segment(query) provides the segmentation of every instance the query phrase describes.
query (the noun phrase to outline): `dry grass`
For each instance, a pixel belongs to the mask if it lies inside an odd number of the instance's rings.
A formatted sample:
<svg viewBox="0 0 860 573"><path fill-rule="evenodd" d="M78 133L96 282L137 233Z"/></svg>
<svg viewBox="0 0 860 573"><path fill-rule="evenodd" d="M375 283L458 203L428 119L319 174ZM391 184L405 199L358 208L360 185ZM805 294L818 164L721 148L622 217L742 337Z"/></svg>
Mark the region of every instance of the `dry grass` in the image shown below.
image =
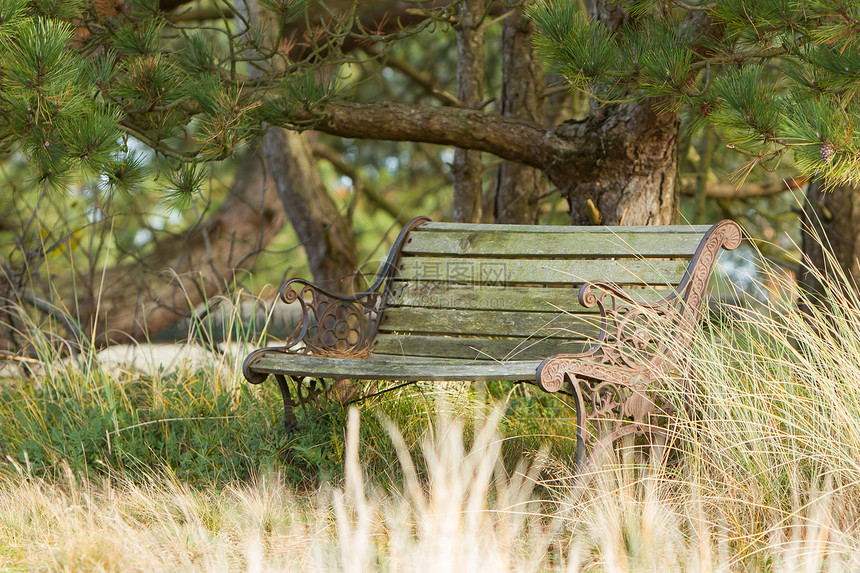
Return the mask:
<svg viewBox="0 0 860 573"><path fill-rule="evenodd" d="M669 396L696 414L680 421L681 452L670 467L632 466L610 458L599 459L575 480L563 461L539 453L508 471L503 461L498 409L475 420L444 406L420 441L411 427L404 436L394 423L370 418L387 436L394 460L384 476L370 473L367 436L360 438L358 410L351 411L343 450L344 478L331 485L304 487L271 469L227 486L191 487L167 471L150 470L149 479L74 475L71 470L49 480L38 477L22 463L0 476L0 569L66 571L544 571L670 572L765 571L781 572L860 571L860 302L850 289L832 288L829 308L809 317L798 314L793 300L774 301L768 308L737 310L726 328L702 330L692 355L693 392L676 380L665 380Z"/></svg>
<svg viewBox="0 0 860 573"><path fill-rule="evenodd" d="M694 462L672 477L661 468L635 471L604 458L578 481L554 486L552 500L536 498L537 466L523 464L509 476L502 470L496 413L480 424L471 446L464 444L462 423L441 415L421 449L430 475L428 483L417 480L408 448L394 427L388 426L404 469L402 485L383 491L365 476L360 462L357 411L350 412L345 480L342 485L299 492L273 472L221 490L194 490L163 473L146 484L126 482L82 482L69 473L64 483L48 483L35 479L6 480L0 488L0 564L4 570L97 571L540 571L856 571L860 565L860 545L856 533L858 510L856 497L835 489L826 477L818 489L800 480L788 490L786 507L767 506L754 490L738 490L745 498L719 498L711 480L695 475L703 466Z"/></svg>
<svg viewBox="0 0 860 573"><path fill-rule="evenodd" d="M381 566L390 570L459 570L468 563L468 569L533 570L546 559L544 548L548 530L531 495L535 475L529 469L509 477L500 473L500 441L493 418L484 425L468 450L464 444L461 424L446 418L436 426L436 440L426 442L424 449L431 485L426 489L418 482L402 437L392 427L392 437L404 461L404 488L388 493L367 483L359 462L358 413L351 412L348 436L346 478L342 488L323 488L299 494L275 473L261 476L251 482L215 491L192 490L168 475L157 476L148 484L125 482L80 483L70 473L64 484L51 484L35 479L7 480L0 489L0 546L5 547L3 566L22 569L131 571L216 570L278 571L283 570L374 570Z"/></svg>

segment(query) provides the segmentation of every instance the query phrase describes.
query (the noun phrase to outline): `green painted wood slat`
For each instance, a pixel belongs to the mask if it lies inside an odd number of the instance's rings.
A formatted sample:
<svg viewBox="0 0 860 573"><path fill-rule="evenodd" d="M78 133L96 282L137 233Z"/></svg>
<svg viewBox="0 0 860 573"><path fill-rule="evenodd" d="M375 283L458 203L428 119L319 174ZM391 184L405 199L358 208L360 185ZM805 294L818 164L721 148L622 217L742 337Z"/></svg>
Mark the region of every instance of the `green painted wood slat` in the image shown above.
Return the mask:
<svg viewBox="0 0 860 573"><path fill-rule="evenodd" d="M558 312L544 313L516 312L503 312L476 310L427 309L399 307L387 309L384 313L379 328L379 332L451 333L455 334L501 336L574 338L579 339L596 338L599 331L599 319L597 314L575 315Z"/></svg>
<svg viewBox="0 0 860 573"><path fill-rule="evenodd" d="M446 233L453 231L504 233L511 233L515 234L526 233L567 234L592 233L596 234L603 233L613 235L628 233L661 234L687 234L698 235L700 239L711 227L707 225L672 225L650 226L582 226L538 225L499 224L436 222L431 221L422 224L418 229L422 231L433 231Z"/></svg>
<svg viewBox="0 0 860 573"><path fill-rule="evenodd" d="M411 233L402 251L406 255L427 254L510 257L622 257L636 258L663 257L692 257L701 239L701 233L685 233L669 234L663 233L618 231L612 232L596 232L589 230L565 233L554 232L549 234L543 230L527 232L513 232L478 230L473 231L453 230L443 232L427 230L422 226Z"/></svg>
<svg viewBox="0 0 860 573"><path fill-rule="evenodd" d="M374 354L404 356L444 357L480 360L540 360L548 356L561 353L581 353L591 348L592 342L558 338L511 338L461 337L411 334L407 335L381 333L376 337L372 350Z"/></svg>
<svg viewBox="0 0 860 573"><path fill-rule="evenodd" d="M656 260L627 260L623 261L598 259L592 260L486 259L442 257L406 257L400 260L397 277L401 280L488 284L498 286L517 284L578 284L589 281L603 281L626 285L638 285L677 284L687 267L688 261Z"/></svg>
<svg viewBox="0 0 860 573"><path fill-rule="evenodd" d="M425 381L447 381L464 380L479 381L514 380L534 381L539 360L505 362L405 357L372 355L364 359L323 357L270 352L261 354L255 358L253 369L257 373L288 373L292 376L311 376L329 378L352 378L370 380Z"/></svg>
<svg viewBox="0 0 860 573"><path fill-rule="evenodd" d="M492 285L393 281L390 306L472 310L529 311L557 312L562 310L573 313L595 313L598 309L582 307L578 301L578 285L534 286L498 286ZM653 302L669 296L675 290L670 288L658 289L646 287L641 289L629 288L627 291L643 302Z"/></svg>

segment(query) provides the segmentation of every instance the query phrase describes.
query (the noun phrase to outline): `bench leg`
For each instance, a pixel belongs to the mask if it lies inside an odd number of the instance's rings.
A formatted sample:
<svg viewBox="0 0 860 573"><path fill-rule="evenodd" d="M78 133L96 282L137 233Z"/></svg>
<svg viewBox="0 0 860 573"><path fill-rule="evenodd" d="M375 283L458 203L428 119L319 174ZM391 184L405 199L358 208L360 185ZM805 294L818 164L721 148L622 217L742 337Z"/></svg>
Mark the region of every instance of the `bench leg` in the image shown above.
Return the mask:
<svg viewBox="0 0 860 573"><path fill-rule="evenodd" d="M583 435L585 422L585 418L584 403L581 391L580 385L573 380L565 373L565 379L571 389L570 396L573 398L576 416L576 442L575 465L575 471L578 475L583 468L585 461L585 440Z"/></svg>
<svg viewBox="0 0 860 573"><path fill-rule="evenodd" d="M578 475L580 473L585 462L585 440L583 435L585 422L584 402L580 390L579 384L574 384L574 391L576 414L576 423L577 427L576 436L576 446L575 469Z"/></svg>
<svg viewBox="0 0 860 573"><path fill-rule="evenodd" d="M276 374L275 376L281 393L284 406L284 426L287 437L297 428L297 420L293 408L296 403L293 398L286 377L283 375Z"/></svg>

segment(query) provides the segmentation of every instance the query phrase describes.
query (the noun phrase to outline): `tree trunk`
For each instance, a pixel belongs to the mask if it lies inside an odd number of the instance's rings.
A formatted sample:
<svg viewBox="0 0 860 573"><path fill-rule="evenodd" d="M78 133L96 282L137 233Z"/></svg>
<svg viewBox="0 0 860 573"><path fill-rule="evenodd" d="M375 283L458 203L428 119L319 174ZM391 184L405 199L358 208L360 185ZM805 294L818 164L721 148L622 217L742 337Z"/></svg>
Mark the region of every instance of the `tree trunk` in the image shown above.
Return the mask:
<svg viewBox="0 0 860 573"><path fill-rule="evenodd" d="M649 100L638 104L613 105L595 108L585 121L564 125L571 135L586 140L597 153L590 156L593 162L590 168L571 170L563 164L549 166L546 173L569 201L571 223L577 225L597 224L614 225L663 225L677 223L679 203L678 172L678 153L679 119L676 113L658 114Z"/></svg>
<svg viewBox="0 0 860 573"><path fill-rule="evenodd" d="M678 185L678 141L680 122L677 113L658 114L654 109L655 101L602 106L592 101L589 117L581 124L580 137L591 139L593 168L590 173L578 173L579 181L573 181L558 174L559 169L553 168L550 176L568 200L572 224L641 225L671 224L677 222L680 199ZM604 0L595 0L591 8L591 16L613 31L630 24L630 15L618 4Z"/></svg>
<svg viewBox="0 0 860 573"><path fill-rule="evenodd" d="M483 100L484 90L484 78L485 34L482 22L484 14L485 0L460 0L460 20L457 38L458 44L457 79L458 83L457 98L467 106L476 110ZM453 219L458 222L476 222L481 220L482 178L482 163L481 152L457 147L452 167L453 181Z"/></svg>
<svg viewBox="0 0 860 573"><path fill-rule="evenodd" d="M315 280L336 291L351 292L357 287L356 270L358 266L355 239L349 220L341 213L324 186L316 163L304 134L279 128L270 128L264 139L267 163L286 213L306 252L309 266Z"/></svg>
<svg viewBox="0 0 860 573"><path fill-rule="evenodd" d="M812 179L807 190L806 201L801 218L801 225L803 260L800 269L798 283L814 303L824 299L826 287L838 289L849 285L855 289L860 274L860 189L844 186L826 192L822 179ZM846 285L845 278L850 282Z"/></svg>
<svg viewBox="0 0 860 573"><path fill-rule="evenodd" d="M541 64L536 60L534 51L533 26L524 16L521 8L515 8L505 20L502 36L502 56L503 76L501 100L501 111L503 116L516 118L535 123L541 123L543 115L543 100L544 82ZM520 224L536 224L539 212L538 197L541 191L539 170L518 163L507 161L500 165L495 186L495 221L499 223Z"/></svg>
<svg viewBox="0 0 860 573"><path fill-rule="evenodd" d="M103 274L98 270L79 277L74 284L78 292L61 292L60 308L77 309L78 318L87 336L93 334L96 345L149 340L170 327L204 301L221 293L233 283L237 274L251 269L257 256L282 228L285 217L274 186L264 172L262 157L248 153L244 158L227 198L211 218L196 225L186 233L169 237L158 242L152 252L132 262L107 269Z"/></svg>

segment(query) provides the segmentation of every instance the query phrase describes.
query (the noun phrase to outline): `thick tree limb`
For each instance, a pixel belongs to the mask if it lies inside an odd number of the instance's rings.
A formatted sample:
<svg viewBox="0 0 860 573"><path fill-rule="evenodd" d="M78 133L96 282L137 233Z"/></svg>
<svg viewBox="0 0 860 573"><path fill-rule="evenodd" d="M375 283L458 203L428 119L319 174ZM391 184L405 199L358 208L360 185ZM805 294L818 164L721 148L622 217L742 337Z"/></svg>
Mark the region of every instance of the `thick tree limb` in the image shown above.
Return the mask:
<svg viewBox="0 0 860 573"><path fill-rule="evenodd" d="M581 127L575 124L567 124L549 129L528 121L504 117L478 110L395 103L391 102L375 103L336 102L328 105L322 113L303 112L293 118L304 127L347 138L421 142L467 148L491 153L501 158L540 168L561 164L586 165L589 161L587 150L590 145L577 141Z"/></svg>
<svg viewBox="0 0 860 573"><path fill-rule="evenodd" d="M595 109L587 120L567 122L552 128L545 128L532 122L469 109L402 104L389 102L376 104L335 102L316 112L303 112L293 117L293 121L304 127L343 137L432 143L488 152L498 157L540 168L571 202L577 217L586 213L583 206L589 198L598 206L608 224L670 224L677 215L677 190L674 185L677 160L676 141L679 123L677 114L657 114L649 101L624 107L610 106ZM650 190L656 186L660 190L656 197ZM638 193L640 187L648 193Z"/></svg>

